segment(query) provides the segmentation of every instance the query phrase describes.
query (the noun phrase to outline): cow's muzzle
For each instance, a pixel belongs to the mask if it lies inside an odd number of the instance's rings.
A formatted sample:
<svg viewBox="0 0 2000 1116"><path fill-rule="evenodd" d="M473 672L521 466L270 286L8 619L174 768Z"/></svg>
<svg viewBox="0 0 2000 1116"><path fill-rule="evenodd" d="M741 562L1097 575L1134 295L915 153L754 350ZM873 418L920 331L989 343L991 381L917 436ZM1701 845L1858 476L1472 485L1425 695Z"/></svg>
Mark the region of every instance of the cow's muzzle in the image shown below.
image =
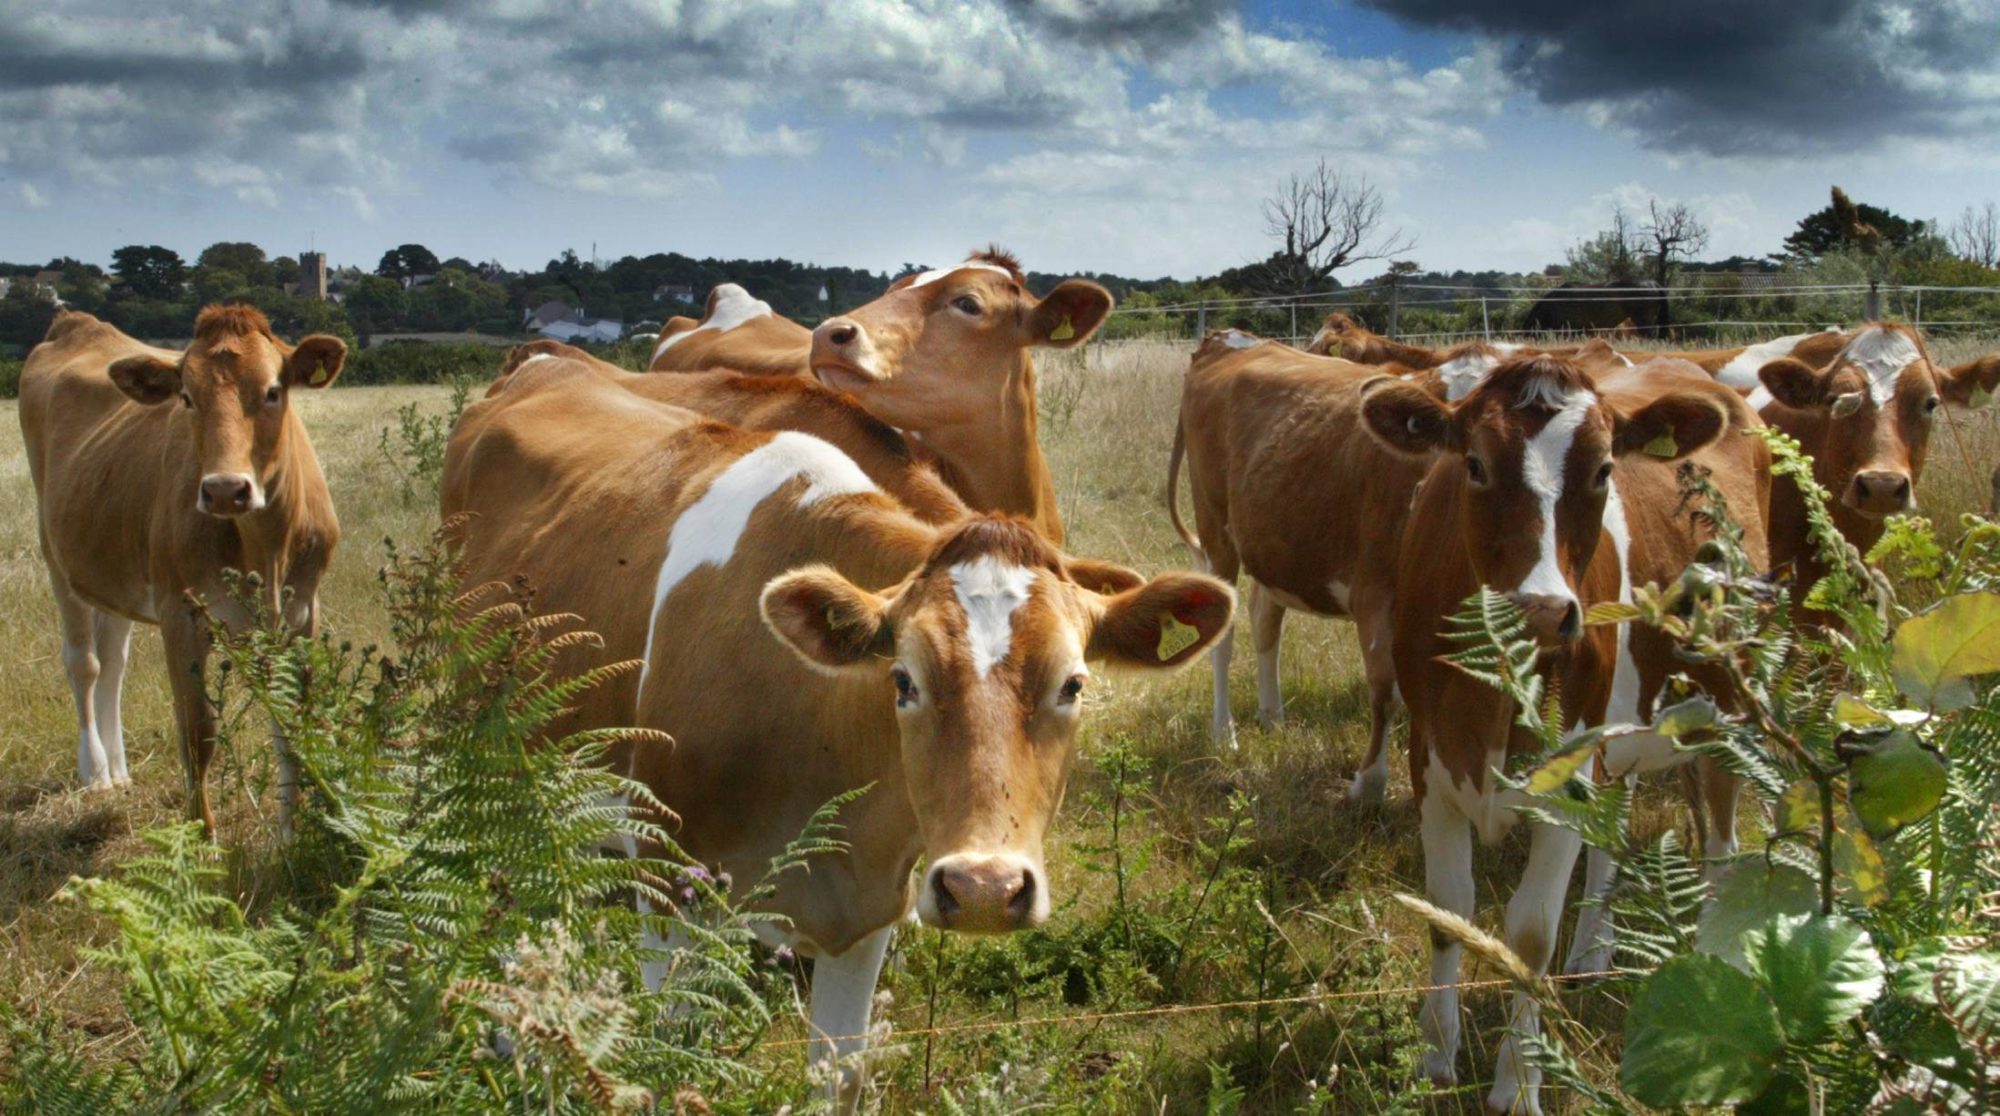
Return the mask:
<svg viewBox="0 0 2000 1116"><path fill-rule="evenodd" d="M925 923L943 929L969 933L1004 933L1030 928L1047 920L1048 899L1040 870L1025 857L1014 854L958 854L942 858L932 865L918 899L918 914Z"/></svg>
<svg viewBox="0 0 2000 1116"><path fill-rule="evenodd" d="M1521 609L1529 631L1543 650L1558 650L1574 644L1582 634L1582 608L1576 597L1550 594L1511 593L1507 598Z"/></svg>
<svg viewBox="0 0 2000 1116"><path fill-rule="evenodd" d="M1843 503L1851 509L1871 518L1877 518L1913 511L1912 482L1908 473L1898 470L1872 470L1857 473L1852 483L1843 495Z"/></svg>
<svg viewBox="0 0 2000 1116"><path fill-rule="evenodd" d="M249 475L237 473L212 473L203 477L198 485L197 509L206 514L222 518L230 518L257 510L263 506L264 501L260 486Z"/></svg>

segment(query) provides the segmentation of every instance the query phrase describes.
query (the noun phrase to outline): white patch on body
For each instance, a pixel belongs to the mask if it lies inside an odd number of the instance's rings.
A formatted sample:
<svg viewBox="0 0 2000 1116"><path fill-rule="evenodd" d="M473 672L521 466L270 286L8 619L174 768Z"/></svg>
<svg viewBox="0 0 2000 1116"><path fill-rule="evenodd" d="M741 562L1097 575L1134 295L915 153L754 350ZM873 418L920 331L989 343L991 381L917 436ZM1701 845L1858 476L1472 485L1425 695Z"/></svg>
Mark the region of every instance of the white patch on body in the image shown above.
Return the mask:
<svg viewBox="0 0 2000 1116"><path fill-rule="evenodd" d="M975 269L991 271L1012 279L1014 274L1004 267L983 261L969 260L954 268L929 270L922 273L910 284L911 288L920 287L936 281L960 270Z"/></svg>
<svg viewBox="0 0 2000 1116"><path fill-rule="evenodd" d="M1716 379L1727 386L1740 390L1759 388L1758 371L1767 363L1792 354L1800 343L1815 335L1810 333L1785 336L1750 346L1719 369L1715 375Z"/></svg>
<svg viewBox="0 0 2000 1116"><path fill-rule="evenodd" d="M993 665L1005 659L1011 647L1011 617L1026 600L1036 576L1035 571L1003 562L994 556L987 555L953 566L950 571L956 595L967 617L967 638L976 672L980 678L986 677Z"/></svg>
<svg viewBox="0 0 2000 1116"><path fill-rule="evenodd" d="M652 354L655 360L675 343L695 333L706 331L727 332L757 318L771 316L773 311L769 304L752 296L742 286L732 283L722 283L714 289L712 312L694 329L662 338Z"/></svg>
<svg viewBox="0 0 2000 1116"><path fill-rule="evenodd" d="M811 483L799 497L797 507L806 508L826 497L877 490L875 486L850 457L820 438L786 430L728 466L712 480L705 492L677 518L671 529L664 558L657 577L640 682L642 694L651 661L659 613L673 589L700 567L727 565L755 509L792 478L806 476Z"/></svg>
<svg viewBox="0 0 2000 1116"><path fill-rule="evenodd" d="M1523 449L1524 484L1539 498L1541 521L1541 547L1536 563L1514 592L1574 599L1574 593L1562 575L1557 563L1556 506L1561 496L1565 464L1580 425L1597 401L1594 393L1584 389L1565 391L1551 381L1536 379L1524 389L1521 403L1557 407L1557 411Z"/></svg>
<svg viewBox="0 0 2000 1116"><path fill-rule="evenodd" d="M1869 396L1878 408L1886 406L1894 397L1896 386L1904 370L1922 358L1922 352L1913 340L1904 332L1878 327L1869 327L1862 330L1842 351L1840 359L1850 361L1862 371L1867 380Z"/></svg>
<svg viewBox="0 0 2000 1116"><path fill-rule="evenodd" d="M517 370L537 361L554 359L553 354L541 353L537 353L525 359L517 366Z"/></svg>
<svg viewBox="0 0 2000 1116"><path fill-rule="evenodd" d="M1458 401L1470 394L1501 361L1502 356L1497 345L1488 349L1474 350L1440 364L1436 369L1446 386L1448 401Z"/></svg>
<svg viewBox="0 0 2000 1116"><path fill-rule="evenodd" d="M1223 332L1219 338L1220 342L1230 349L1245 349L1253 347L1260 343L1260 339L1236 329L1230 329Z"/></svg>

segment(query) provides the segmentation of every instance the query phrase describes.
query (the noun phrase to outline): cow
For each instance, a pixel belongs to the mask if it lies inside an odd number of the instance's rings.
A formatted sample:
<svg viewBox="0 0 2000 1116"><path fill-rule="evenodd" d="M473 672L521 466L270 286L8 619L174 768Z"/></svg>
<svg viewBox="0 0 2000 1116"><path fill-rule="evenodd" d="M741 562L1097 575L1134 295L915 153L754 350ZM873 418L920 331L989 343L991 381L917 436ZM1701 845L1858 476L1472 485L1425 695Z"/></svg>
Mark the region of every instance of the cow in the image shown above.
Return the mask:
<svg viewBox="0 0 2000 1116"><path fill-rule="evenodd" d="M1640 280L1629 284L1593 284L1566 282L1540 296L1528 309L1523 319L1522 330L1533 333L1587 332L1615 329L1628 319L1636 330L1657 335L1671 324L1666 292L1654 280Z"/></svg>
<svg viewBox="0 0 2000 1116"><path fill-rule="evenodd" d="M1441 634L1466 597L1485 584L1515 599L1542 653L1542 670L1559 686L1562 726L1580 728L1617 720L1642 724L1668 673L1682 668L1662 641L1624 625L1585 626L1586 611L1598 603L1630 599L1633 585L1679 575L1701 539L1699 527L1676 514L1683 504L1671 459L1694 454L1735 510L1758 508L1760 484L1768 491L1768 460L1759 475L1758 440L1723 433L1756 422L1740 399L1691 366L1634 369L1593 380L1559 357L1539 356L1504 363L1457 403L1442 401L1416 384L1382 378L1361 399L1367 428L1389 448L1430 463L1400 543L1392 657L1411 715L1410 760L1420 818L1427 892L1431 903L1465 919L1473 915L1472 831L1490 843L1512 826L1517 798L1495 781L1510 754L1533 746L1511 700L1440 658L1457 649ZM1506 943L1538 975L1550 964L1567 883L1581 842L1573 831L1532 821L1530 855L1505 917ZM1419 1021L1430 1044L1424 1071L1441 1084L1456 1081L1460 947L1455 938L1433 932L1430 984ZM1540 1026L1533 997L1516 994L1487 1105L1506 1112L1539 1112L1539 1071L1524 1058L1522 1041ZM1585 777L1622 777L1682 760L1669 740L1642 734L1611 738L1603 750L1604 770L1587 760ZM1745 516L1749 547L1757 551L1756 516Z"/></svg>
<svg viewBox="0 0 2000 1116"><path fill-rule="evenodd" d="M1329 314L1304 350L1315 355L1333 356L1364 364L1396 364L1408 369L1429 369L1446 360L1445 351L1405 344L1374 333L1343 312L1336 311Z"/></svg>
<svg viewBox="0 0 2000 1116"><path fill-rule="evenodd" d="M1331 313L1305 349L1309 354L1337 356L1361 364L1394 366L1405 373L1435 369L1460 392L1469 390L1479 377L1505 359L1543 352L1563 356L1591 371L1632 366L1632 355L1615 351L1604 338L1596 338L1579 345L1543 347L1514 342L1473 340L1443 349L1410 345L1374 334L1342 312Z"/></svg>
<svg viewBox="0 0 2000 1116"><path fill-rule="evenodd" d="M741 285L724 282L710 290L703 317L698 321L676 315L663 327L647 367L654 372L727 370L760 375L806 375L811 342L810 330L773 312L769 304L750 295Z"/></svg>
<svg viewBox="0 0 2000 1116"><path fill-rule="evenodd" d="M1766 423L1792 436L1813 459L1814 480L1829 493L1832 519L1842 536L1865 554L1881 536L1887 516L1915 511L1917 490L1939 408L1977 406L2000 385L2000 353L1945 368L1935 365L1918 333L1905 323L1873 322L1853 331L1825 363L1815 364L1796 355L1778 356L1758 369L1759 386L1748 398ZM1771 538L1773 562L1793 568L1795 589L1801 594L1827 572L1809 535L1804 501L1795 484L1786 478L1777 485L1773 500Z"/></svg>
<svg viewBox="0 0 2000 1116"><path fill-rule="evenodd" d="M1106 580L1019 520L974 514L940 525L916 518L831 444L798 431L748 432L629 392L579 362L554 357L522 362L498 391L467 408L448 445L441 506L458 529L468 583L524 578L542 610L575 614L602 636L602 649L572 648L566 668L637 659L640 667L581 697L569 727L641 726L672 734L672 747L630 746L614 758L671 807L675 840L746 893L822 804L867 787L839 812L844 849L781 876L760 907L786 916L782 929L759 921L759 933L816 960L810 1011L813 1060L838 1063L862 1047L874 985L892 929L912 909L930 926L973 933L1009 932L1041 923L1051 906L1041 841L1062 796L1093 664L1161 669L1186 663L1227 632L1235 607L1231 588L1196 573Z"/></svg>
<svg viewBox="0 0 2000 1116"><path fill-rule="evenodd" d="M78 778L91 790L129 783L119 698L133 622L160 625L187 788L187 813L213 835L216 824L204 781L215 746L215 714L205 690L209 614L233 629L251 624L257 611L233 595L226 571L260 577L262 611L293 630L311 634L318 621L317 587L341 535L328 489L302 419L291 404L294 391L324 389L340 374L347 350L338 338L316 333L287 346L254 307L212 305L201 311L185 353L144 345L86 313L62 311L23 365L20 418L38 504L39 538L61 620L64 662L78 713ZM288 747L278 742L281 823L288 823L299 777ZM190 593L206 600L206 615L184 601Z"/></svg>

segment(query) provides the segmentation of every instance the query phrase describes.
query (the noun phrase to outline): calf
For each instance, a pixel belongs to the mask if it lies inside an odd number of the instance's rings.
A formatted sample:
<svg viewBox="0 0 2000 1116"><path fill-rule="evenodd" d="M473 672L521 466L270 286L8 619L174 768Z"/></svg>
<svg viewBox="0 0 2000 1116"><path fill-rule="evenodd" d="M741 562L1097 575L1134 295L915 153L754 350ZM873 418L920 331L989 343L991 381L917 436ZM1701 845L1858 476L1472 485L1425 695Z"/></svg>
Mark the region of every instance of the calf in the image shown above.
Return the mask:
<svg viewBox="0 0 2000 1116"><path fill-rule="evenodd" d="M1440 634L1465 597L1484 584L1505 591L1520 605L1544 653L1541 667L1559 688L1563 724L1580 728L1613 720L1638 722L1669 671L1679 668L1665 648L1622 626L1584 627L1585 610L1601 602L1629 599L1633 583L1673 576L1690 560L1700 537L1694 526L1674 524L1681 497L1669 458L1698 452L1734 508L1757 507L1757 462L1752 441L1737 436L1706 452L1734 421L1727 392L1696 371L1630 377L1601 393L1573 364L1538 356L1503 365L1457 403L1442 402L1413 384L1382 380L1362 400L1362 415L1372 433L1394 450L1431 461L1402 538L1394 610L1394 663L1411 715L1410 758L1422 829L1427 893L1435 905L1466 918L1474 913L1471 831L1492 842L1513 825L1516 797L1498 787L1491 772L1534 741L1515 725L1512 701L1440 659L1456 648ZM1504 921L1507 944L1538 974L1551 960L1563 898L1580 844L1574 832L1533 822L1529 859ZM1424 1066L1441 1083L1455 1080L1459 1029L1457 991L1460 947L1454 939L1434 933L1431 983L1420 1021L1433 1047ZM1520 1040L1539 1026L1534 999L1516 995L1487 1104L1510 1112L1539 1112L1539 1072L1524 1059ZM1605 776L1620 776L1680 761L1669 741L1640 735L1613 739L1604 750Z"/></svg>
<svg viewBox="0 0 2000 1116"><path fill-rule="evenodd" d="M224 570L259 575L269 616L308 634L317 624L316 589L340 535L331 499L302 420L290 403L294 390L325 388L338 376L347 350L338 338L313 334L293 348L274 336L261 312L246 306L210 306L197 317L194 341L184 353L143 345L85 313L62 312L22 371L20 417L38 503L39 539L59 610L67 670L79 718L78 777L91 789L129 782L118 703L132 622L160 625L186 777L188 814L214 833L214 816L204 787L216 730L202 675L210 643L205 618L183 600L190 593L207 599L209 611L233 628L254 618L230 593ZM288 749L278 742L280 804L287 820L298 778Z"/></svg>
<svg viewBox="0 0 2000 1116"><path fill-rule="evenodd" d="M1185 663L1226 632L1233 610L1233 591L1210 577L1172 573L1102 596L1103 579L1018 521L973 515L940 526L916 518L831 445L807 434L747 432L630 393L578 362L554 358L521 364L502 388L467 410L447 449L443 512L460 520L468 581L526 577L544 610L577 614L604 638L602 649L571 648L574 666L637 659L642 667L586 695L572 715L573 727L647 726L673 735L673 747L631 751L622 761L674 811L675 837L691 855L750 887L822 804L854 788L871 788L840 812L844 849L780 877L761 905L786 916L785 930L760 921L759 933L817 959L810 1009L814 1060L837 1061L861 1048L874 984L893 928L911 909L937 928L983 933L1023 929L1046 919L1050 903L1041 839L1061 799L1093 663L1158 669Z"/></svg>
<svg viewBox="0 0 2000 1116"><path fill-rule="evenodd" d="M722 283L711 289L701 321L676 316L662 330L649 363L649 372L724 370L763 375L802 375L807 373L811 334L806 328L774 313L771 307L734 283Z"/></svg>

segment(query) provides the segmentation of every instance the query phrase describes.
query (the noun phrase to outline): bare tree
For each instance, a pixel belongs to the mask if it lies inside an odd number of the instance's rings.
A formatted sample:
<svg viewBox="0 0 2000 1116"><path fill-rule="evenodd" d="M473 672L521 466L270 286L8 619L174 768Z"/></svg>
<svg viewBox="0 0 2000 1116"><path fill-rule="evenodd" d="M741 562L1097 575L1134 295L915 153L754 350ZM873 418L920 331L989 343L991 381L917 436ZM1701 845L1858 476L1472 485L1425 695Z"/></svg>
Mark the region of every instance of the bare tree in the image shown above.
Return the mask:
<svg viewBox="0 0 2000 1116"><path fill-rule="evenodd" d="M1398 229L1378 234L1383 204L1379 191L1364 177L1348 179L1321 158L1311 170L1290 175L1262 204L1268 232L1281 245L1256 271L1259 285L1272 294L1297 294L1323 288L1335 271L1362 261L1384 259L1413 249L1416 241Z"/></svg>
<svg viewBox="0 0 2000 1116"><path fill-rule="evenodd" d="M1980 210L1967 206L1951 227L1947 235L1953 255L1988 268L2000 268L2000 204L1989 200Z"/></svg>
<svg viewBox="0 0 2000 1116"><path fill-rule="evenodd" d="M1654 281L1663 289L1667 286L1672 263L1677 259L1686 259L1705 248L1710 232L1687 203L1677 202L1665 205L1656 199L1649 203L1649 221L1640 232L1649 244Z"/></svg>
<svg viewBox="0 0 2000 1116"><path fill-rule="evenodd" d="M1565 250L1564 276L1570 281L1619 285L1634 285L1640 280L1638 259L1643 247L1642 236L1632 226L1632 220L1621 205L1613 210L1611 226Z"/></svg>

